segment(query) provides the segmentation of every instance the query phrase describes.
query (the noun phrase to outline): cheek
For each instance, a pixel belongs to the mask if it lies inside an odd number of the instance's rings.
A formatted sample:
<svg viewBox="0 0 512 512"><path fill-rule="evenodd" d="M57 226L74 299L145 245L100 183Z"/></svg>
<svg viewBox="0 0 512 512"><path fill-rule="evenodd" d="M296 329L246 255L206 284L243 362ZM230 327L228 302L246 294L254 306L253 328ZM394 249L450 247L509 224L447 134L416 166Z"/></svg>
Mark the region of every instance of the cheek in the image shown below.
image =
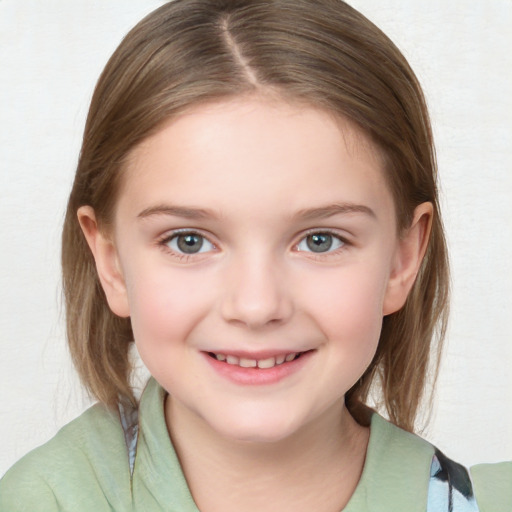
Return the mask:
<svg viewBox="0 0 512 512"><path fill-rule="evenodd" d="M310 308L327 338L333 340L339 340L346 344L367 344L372 346L378 342L383 318L382 309L387 280L385 270L381 268L361 265L344 268L333 274L326 275L319 279L318 274L307 294Z"/></svg>
<svg viewBox="0 0 512 512"><path fill-rule="evenodd" d="M139 266L136 273L132 273L127 281L127 287L132 326L136 343L155 343L159 341L166 342L184 339L204 314L208 311L211 300L205 292L204 280L201 276L177 271L171 268L156 269Z"/></svg>

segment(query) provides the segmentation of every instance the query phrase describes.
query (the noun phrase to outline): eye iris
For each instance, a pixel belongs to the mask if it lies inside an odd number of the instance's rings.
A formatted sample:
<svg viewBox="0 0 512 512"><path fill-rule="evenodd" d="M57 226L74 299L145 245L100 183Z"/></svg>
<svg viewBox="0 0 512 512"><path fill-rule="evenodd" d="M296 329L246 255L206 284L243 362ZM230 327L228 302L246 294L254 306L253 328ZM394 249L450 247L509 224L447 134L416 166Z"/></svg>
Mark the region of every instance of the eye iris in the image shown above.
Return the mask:
<svg viewBox="0 0 512 512"><path fill-rule="evenodd" d="M332 236L328 234L324 233L318 233L320 234L315 234L307 236L307 245L309 249L313 252L318 252L316 253L324 252L328 251L332 246L333 242Z"/></svg>
<svg viewBox="0 0 512 512"><path fill-rule="evenodd" d="M196 253L200 251L203 245L203 237L193 234L188 234L186 235L181 235L178 237L177 244L180 250L184 253L188 254L192 254Z"/></svg>

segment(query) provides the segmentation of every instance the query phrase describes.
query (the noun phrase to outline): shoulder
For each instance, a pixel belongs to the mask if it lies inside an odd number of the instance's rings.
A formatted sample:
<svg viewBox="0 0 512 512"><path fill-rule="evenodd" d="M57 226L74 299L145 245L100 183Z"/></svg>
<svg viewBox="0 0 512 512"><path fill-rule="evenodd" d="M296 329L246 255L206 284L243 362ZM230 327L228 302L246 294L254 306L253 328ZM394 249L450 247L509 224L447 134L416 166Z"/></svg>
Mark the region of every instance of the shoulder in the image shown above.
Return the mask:
<svg viewBox="0 0 512 512"><path fill-rule="evenodd" d="M425 512L426 507L431 464L435 451L433 446L419 437L401 429L374 413L371 417L370 438L362 475L358 486L347 507L347 512L366 510L372 511L391 510L406 510L410 512Z"/></svg>
<svg viewBox="0 0 512 512"><path fill-rule="evenodd" d="M512 512L512 462L479 465L469 469L452 460L430 443L415 435L398 428L377 415L372 415L372 427L375 431L374 446L369 447L380 455L372 459L379 464L379 473L385 473L379 484L381 503L386 496L400 492L402 499L411 499L407 504L407 510L416 510L414 503L427 503L426 512ZM426 510L424 506L418 506L418 510Z"/></svg>
<svg viewBox="0 0 512 512"><path fill-rule="evenodd" d="M109 503L114 502L119 504L119 510L123 510L124 495L130 492L130 479L127 455L122 428L116 413L97 403L63 428L47 443L27 454L10 469L0 481L0 511L14 512L18 511L91 510L111 510Z"/></svg>
<svg viewBox="0 0 512 512"><path fill-rule="evenodd" d="M512 461L492 464L482 464L472 467L470 471L474 486L477 501L480 508L480 512L508 512L512 511Z"/></svg>
<svg viewBox="0 0 512 512"><path fill-rule="evenodd" d="M404 430L387 421L377 414L373 414L371 422L371 435L368 449L372 455L372 459L377 464L386 466L390 480L399 481L416 480L423 481L430 473L431 462L435 452L435 447L417 435Z"/></svg>
<svg viewBox="0 0 512 512"><path fill-rule="evenodd" d="M354 501L358 501L358 506L352 510L406 510L410 512L478 512L471 481L468 470L461 465L451 460L430 443L416 435L405 431L388 422L374 413L371 422L371 434L364 471Z"/></svg>

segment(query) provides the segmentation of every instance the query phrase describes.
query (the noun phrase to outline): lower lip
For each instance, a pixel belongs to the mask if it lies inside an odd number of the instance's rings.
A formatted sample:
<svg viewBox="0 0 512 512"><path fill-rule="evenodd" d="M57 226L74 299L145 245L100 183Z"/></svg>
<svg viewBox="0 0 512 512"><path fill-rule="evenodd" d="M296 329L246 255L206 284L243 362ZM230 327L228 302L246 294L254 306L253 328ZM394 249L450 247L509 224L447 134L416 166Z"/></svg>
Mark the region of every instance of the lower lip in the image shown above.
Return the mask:
<svg viewBox="0 0 512 512"><path fill-rule="evenodd" d="M211 367L219 374L223 377L237 384L254 386L259 385L270 385L282 381L300 370L305 365L314 352L312 350L302 354L299 358L267 369L253 368L244 368L237 365L231 365L226 362L219 361L206 353L204 355Z"/></svg>

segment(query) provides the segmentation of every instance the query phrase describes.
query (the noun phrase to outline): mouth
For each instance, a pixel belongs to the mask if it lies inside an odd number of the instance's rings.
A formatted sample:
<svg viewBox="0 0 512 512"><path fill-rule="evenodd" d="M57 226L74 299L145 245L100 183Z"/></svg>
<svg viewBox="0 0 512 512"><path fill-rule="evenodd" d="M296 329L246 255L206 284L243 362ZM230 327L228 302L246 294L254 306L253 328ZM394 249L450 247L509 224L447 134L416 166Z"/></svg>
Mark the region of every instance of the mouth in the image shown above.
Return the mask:
<svg viewBox="0 0 512 512"><path fill-rule="evenodd" d="M220 362L223 362L229 365L236 366L243 368L247 368L270 369L296 360L305 354L312 351L308 351L304 352L297 352L280 354L274 357L270 357L263 359L255 359L240 357L234 355L221 353L208 352L208 356Z"/></svg>

